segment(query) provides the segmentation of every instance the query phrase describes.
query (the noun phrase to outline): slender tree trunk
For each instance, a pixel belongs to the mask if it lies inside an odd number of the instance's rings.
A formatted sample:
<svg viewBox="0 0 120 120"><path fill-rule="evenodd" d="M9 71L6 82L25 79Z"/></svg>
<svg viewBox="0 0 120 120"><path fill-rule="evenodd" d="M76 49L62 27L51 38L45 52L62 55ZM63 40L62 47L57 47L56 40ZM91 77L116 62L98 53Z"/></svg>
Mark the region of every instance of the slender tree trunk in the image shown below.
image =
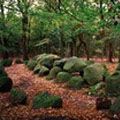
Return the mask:
<svg viewBox="0 0 120 120"><path fill-rule="evenodd" d="M29 24L28 15L27 14L23 14L22 18L23 16L22 21L22 39L23 43L22 41L23 45L23 58L24 60L28 59L28 28Z"/></svg>
<svg viewBox="0 0 120 120"><path fill-rule="evenodd" d="M113 46L111 42L110 42L108 46L108 61L112 63L113 62L112 57L113 59Z"/></svg>
<svg viewBox="0 0 120 120"><path fill-rule="evenodd" d="M6 27L5 24L5 20L4 7L3 6L4 2L2 1L0 1L2 3L0 3L1 17L2 29L1 27L2 32L0 36L0 41L1 45L5 47L5 43L6 39L4 34L5 28ZM6 50L4 51L3 49L2 55L3 59L8 59L9 56L7 51Z"/></svg>

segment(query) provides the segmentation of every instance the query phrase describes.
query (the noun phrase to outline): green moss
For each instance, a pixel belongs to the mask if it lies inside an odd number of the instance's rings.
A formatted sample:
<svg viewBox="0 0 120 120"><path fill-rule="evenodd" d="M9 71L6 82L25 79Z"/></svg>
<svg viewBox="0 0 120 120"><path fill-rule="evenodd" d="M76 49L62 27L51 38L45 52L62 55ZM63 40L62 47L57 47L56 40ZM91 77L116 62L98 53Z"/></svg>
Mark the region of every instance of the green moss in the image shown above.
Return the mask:
<svg viewBox="0 0 120 120"><path fill-rule="evenodd" d="M50 108L48 107L58 108L62 107L62 99L58 96L51 95L47 92L42 92L44 93L39 93L34 97L33 102L33 108L37 109L42 108Z"/></svg>
<svg viewBox="0 0 120 120"><path fill-rule="evenodd" d="M73 57L69 59L65 64L63 68L65 71L72 72L78 72L83 71L83 70L87 65L84 61L79 59L80 58L74 57Z"/></svg>
<svg viewBox="0 0 120 120"><path fill-rule="evenodd" d="M57 60L55 61L53 66L55 67L56 66L63 69L64 64L67 62L68 58L62 58L64 59Z"/></svg>
<svg viewBox="0 0 120 120"><path fill-rule="evenodd" d="M10 92L11 100L12 104L16 104L14 105L19 104L25 104L27 99L27 96L25 92L24 91L17 88L12 88Z"/></svg>
<svg viewBox="0 0 120 120"><path fill-rule="evenodd" d="M48 74L47 79L52 79L56 78L57 74L63 70L59 67L53 67L50 71L49 76Z"/></svg>
<svg viewBox="0 0 120 120"><path fill-rule="evenodd" d="M4 77L0 77L0 92L9 92L11 89L13 84L11 79L5 76Z"/></svg>
<svg viewBox="0 0 120 120"><path fill-rule="evenodd" d="M66 82L70 80L71 76L71 74L67 72L60 72L57 74L56 81L57 82Z"/></svg>
<svg viewBox="0 0 120 120"><path fill-rule="evenodd" d="M34 60L29 60L28 64L27 65L30 70L33 70L37 64L38 63Z"/></svg>
<svg viewBox="0 0 120 120"><path fill-rule="evenodd" d="M84 78L89 85L94 85L102 80L103 80L104 74L104 69L103 65L96 63L91 65L90 65L85 68L84 71Z"/></svg>
<svg viewBox="0 0 120 120"><path fill-rule="evenodd" d="M12 65L12 59L5 59L1 61L1 65L5 66L3 67L8 67Z"/></svg>
<svg viewBox="0 0 120 120"><path fill-rule="evenodd" d="M49 69L47 67L43 66L42 65L39 72L39 76L44 76L49 74Z"/></svg>
<svg viewBox="0 0 120 120"><path fill-rule="evenodd" d="M84 81L81 76L75 76L71 78L69 82L68 80L67 86L68 84L68 87L75 89L79 89L82 88Z"/></svg>
<svg viewBox="0 0 120 120"><path fill-rule="evenodd" d="M119 96L120 94L120 71L116 71L116 72L108 77L106 81L106 92L109 94L107 95L114 96Z"/></svg>

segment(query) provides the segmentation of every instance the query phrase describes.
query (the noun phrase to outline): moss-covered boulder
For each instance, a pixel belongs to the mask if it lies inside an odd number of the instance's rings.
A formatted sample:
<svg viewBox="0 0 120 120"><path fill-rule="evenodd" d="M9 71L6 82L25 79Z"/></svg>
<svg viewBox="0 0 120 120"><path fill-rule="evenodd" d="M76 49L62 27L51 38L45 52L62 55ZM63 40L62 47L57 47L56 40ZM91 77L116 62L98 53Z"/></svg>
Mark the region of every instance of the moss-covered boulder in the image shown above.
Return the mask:
<svg viewBox="0 0 120 120"><path fill-rule="evenodd" d="M26 104L27 99L27 95L26 95L25 91L22 90L18 88L12 88L10 92L10 96L12 104L17 105L18 104L22 104L22 105Z"/></svg>
<svg viewBox="0 0 120 120"><path fill-rule="evenodd" d="M39 76L44 76L49 74L49 69L47 67L43 66L42 65L39 72Z"/></svg>
<svg viewBox="0 0 120 120"><path fill-rule="evenodd" d="M114 96L119 96L120 94L120 71L116 71L116 72L108 77L106 81L106 92L109 94L107 95Z"/></svg>
<svg viewBox="0 0 120 120"><path fill-rule="evenodd" d="M73 77L68 81L67 86L74 89L81 89L83 87L84 81L82 77L80 76L75 76Z"/></svg>
<svg viewBox="0 0 120 120"><path fill-rule="evenodd" d="M93 60L89 60L85 62L87 63L85 64L90 65L95 63Z"/></svg>
<svg viewBox="0 0 120 120"><path fill-rule="evenodd" d="M34 67L33 72L36 74L38 74L40 70L42 67L42 65L38 64Z"/></svg>
<svg viewBox="0 0 120 120"><path fill-rule="evenodd" d="M65 64L63 68L65 71L72 72L78 72L83 71L83 70L87 65L85 61L81 60L80 59L76 57L73 57L69 59Z"/></svg>
<svg viewBox="0 0 120 120"><path fill-rule="evenodd" d="M32 59L28 61L27 65L30 70L33 70L37 64L36 60L32 60Z"/></svg>
<svg viewBox="0 0 120 120"><path fill-rule="evenodd" d="M41 93L42 92L39 93L34 97L33 102L33 107L34 109L45 108L50 108L48 107L57 108L61 108L63 103L62 99L58 96L56 96L52 95L47 92L43 92Z"/></svg>
<svg viewBox="0 0 120 120"><path fill-rule="evenodd" d="M120 113L120 97L118 97L111 106L110 109L111 112L115 114Z"/></svg>
<svg viewBox="0 0 120 120"><path fill-rule="evenodd" d="M102 96L106 96L105 87L106 89L106 84L103 82L99 82L101 83L97 83L97 84L90 87L89 91L89 95Z"/></svg>
<svg viewBox="0 0 120 120"><path fill-rule="evenodd" d="M70 73L66 72L59 72L56 77L56 82L66 82L70 80L72 76L71 75Z"/></svg>
<svg viewBox="0 0 120 120"><path fill-rule="evenodd" d="M38 61L36 62L50 69L53 67L53 64L55 60L59 60L61 58L59 56L52 54L42 54L38 56L37 56L36 60Z"/></svg>
<svg viewBox="0 0 120 120"><path fill-rule="evenodd" d="M48 80L56 78L57 74L63 70L59 67L53 67L50 71L48 76L47 77Z"/></svg>
<svg viewBox="0 0 120 120"><path fill-rule="evenodd" d="M94 85L102 80L103 80L105 70L104 72L104 66L102 64L96 63L91 65L90 65L85 68L84 71L84 78L89 85Z"/></svg>
<svg viewBox="0 0 120 120"><path fill-rule="evenodd" d="M64 59L56 60L53 65L54 66L55 66L59 67L63 69L64 64L68 61L68 58L62 58Z"/></svg>
<svg viewBox="0 0 120 120"><path fill-rule="evenodd" d="M0 77L0 92L9 92L11 90L13 83L11 79L6 76L2 76L4 77Z"/></svg>
<svg viewBox="0 0 120 120"><path fill-rule="evenodd" d="M8 67L12 65L12 59L6 59L2 60L0 64L4 66L4 67Z"/></svg>

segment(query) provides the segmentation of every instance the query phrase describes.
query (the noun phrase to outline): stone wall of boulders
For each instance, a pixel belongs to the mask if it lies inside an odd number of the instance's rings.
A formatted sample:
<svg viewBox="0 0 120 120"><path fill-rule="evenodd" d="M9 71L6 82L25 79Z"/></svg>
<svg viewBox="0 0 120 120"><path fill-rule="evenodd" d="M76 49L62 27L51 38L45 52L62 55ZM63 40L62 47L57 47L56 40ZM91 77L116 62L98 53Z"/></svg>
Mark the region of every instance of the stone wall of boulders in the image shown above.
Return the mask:
<svg viewBox="0 0 120 120"><path fill-rule="evenodd" d="M59 56L51 54L41 54L43 55L39 55L30 60L27 65L29 69L33 71L34 73L39 75L40 76L45 76L47 80L53 80L58 83L65 83L67 87L68 87L71 89L79 89L83 88L87 86L89 89L88 95L93 95L97 97L96 102L96 108L105 109L109 109L109 107L111 111L120 111L120 99L117 99L118 96L120 96L120 66L119 64L116 70L112 75L108 72L107 67L103 64L98 63L94 63L94 61L84 61L77 57L64 58L60 58ZM116 97L117 100L112 104L111 101L111 99L106 99L109 97Z"/></svg>

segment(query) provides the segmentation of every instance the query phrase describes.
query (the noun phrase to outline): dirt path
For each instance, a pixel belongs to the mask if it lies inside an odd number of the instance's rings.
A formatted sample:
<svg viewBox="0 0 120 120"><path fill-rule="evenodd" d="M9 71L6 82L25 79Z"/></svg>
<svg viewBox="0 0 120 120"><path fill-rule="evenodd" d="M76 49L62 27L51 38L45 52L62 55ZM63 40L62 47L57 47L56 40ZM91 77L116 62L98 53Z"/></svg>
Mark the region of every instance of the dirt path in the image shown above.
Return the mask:
<svg viewBox="0 0 120 120"><path fill-rule="evenodd" d="M25 65L21 64L17 65L12 65L11 67L7 68L6 69L7 72L9 76L13 81L14 86L16 87L16 86L21 88L25 90L28 95L28 101L26 106L12 106L10 102L9 101L9 93L0 94L0 118L6 120L28 120L26 119L33 120L41 120L40 116L69 116L73 120L72 118L76 118L76 120L108 120L102 111L96 111L95 106L95 98L93 97L87 96L84 91L85 90L76 90L78 91L67 89L69 88L65 88L64 84L57 84L53 82L55 81L49 81L45 80L45 78L38 77L37 75L33 75L33 73L26 68ZM59 95L63 98L63 108L61 109L54 109L50 108L46 109L42 109L36 110L32 109L32 100L35 94L40 91L47 91L52 94ZM52 119L45 119L48 120L54 120Z"/></svg>

